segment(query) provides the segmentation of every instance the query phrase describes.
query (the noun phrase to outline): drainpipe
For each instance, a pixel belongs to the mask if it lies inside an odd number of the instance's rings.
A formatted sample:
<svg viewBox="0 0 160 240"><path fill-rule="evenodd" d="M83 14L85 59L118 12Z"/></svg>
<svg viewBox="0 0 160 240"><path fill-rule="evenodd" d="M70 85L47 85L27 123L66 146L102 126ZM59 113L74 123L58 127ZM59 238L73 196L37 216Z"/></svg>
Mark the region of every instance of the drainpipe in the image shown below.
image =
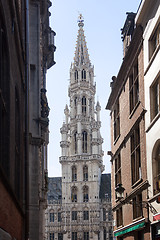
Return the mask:
<svg viewBox="0 0 160 240"><path fill-rule="evenodd" d="M24 169L25 173L25 240L29 240L29 0L25 0L25 171Z"/></svg>

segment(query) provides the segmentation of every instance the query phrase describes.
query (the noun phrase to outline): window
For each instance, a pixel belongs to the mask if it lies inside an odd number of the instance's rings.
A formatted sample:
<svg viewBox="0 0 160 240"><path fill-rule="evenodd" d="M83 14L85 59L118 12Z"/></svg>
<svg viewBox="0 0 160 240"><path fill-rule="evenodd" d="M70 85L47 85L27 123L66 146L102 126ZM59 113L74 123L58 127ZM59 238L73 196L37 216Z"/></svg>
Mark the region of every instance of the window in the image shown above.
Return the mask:
<svg viewBox="0 0 160 240"><path fill-rule="evenodd" d="M88 181L88 167L85 165L83 168L83 181Z"/></svg>
<svg viewBox="0 0 160 240"><path fill-rule="evenodd" d="M89 232L84 232L84 240L89 240Z"/></svg>
<svg viewBox="0 0 160 240"><path fill-rule="evenodd" d="M112 210L110 208L108 211L108 221L111 221L112 219Z"/></svg>
<svg viewBox="0 0 160 240"><path fill-rule="evenodd" d="M82 73L82 81L85 80L86 80L86 72L83 68Z"/></svg>
<svg viewBox="0 0 160 240"><path fill-rule="evenodd" d="M86 113L86 98L87 97L83 96L82 101L82 115L84 115L85 117Z"/></svg>
<svg viewBox="0 0 160 240"><path fill-rule="evenodd" d="M72 220L77 220L77 211L72 211Z"/></svg>
<svg viewBox="0 0 160 240"><path fill-rule="evenodd" d="M138 62L135 63L137 64L135 64L131 73L129 77L129 92L130 108L130 114L132 111L135 107L139 100L139 81L138 76L139 72L138 67Z"/></svg>
<svg viewBox="0 0 160 240"><path fill-rule="evenodd" d="M153 120L155 116L159 113L160 109L160 96L159 98L160 92L160 77L159 77L156 82L155 82L151 88L150 94L151 96L151 107L150 105L151 111L151 120Z"/></svg>
<svg viewBox="0 0 160 240"><path fill-rule="evenodd" d="M79 80L78 79L78 71L76 69L74 74L75 76L75 81Z"/></svg>
<svg viewBox="0 0 160 240"><path fill-rule="evenodd" d="M54 240L54 233L49 233L49 240Z"/></svg>
<svg viewBox="0 0 160 240"><path fill-rule="evenodd" d="M115 187L117 187L117 185L121 183L121 159L120 152L115 160Z"/></svg>
<svg viewBox="0 0 160 240"><path fill-rule="evenodd" d="M149 45L149 59L150 59L155 51L160 45L160 24L159 24L155 31L155 32L150 40Z"/></svg>
<svg viewBox="0 0 160 240"><path fill-rule="evenodd" d="M83 202L88 202L89 197L88 194L88 187L86 185L83 189Z"/></svg>
<svg viewBox="0 0 160 240"><path fill-rule="evenodd" d="M58 240L63 240L63 233L58 233Z"/></svg>
<svg viewBox="0 0 160 240"><path fill-rule="evenodd" d="M88 132L84 131L82 133L82 151L83 153L87 153L87 133Z"/></svg>
<svg viewBox="0 0 160 240"><path fill-rule="evenodd" d="M73 202L77 202L77 188L75 187L72 188L71 197L71 201Z"/></svg>
<svg viewBox="0 0 160 240"><path fill-rule="evenodd" d="M137 218L143 215L142 204L142 194L138 194L140 195L135 195L137 196L133 198L133 219Z"/></svg>
<svg viewBox="0 0 160 240"><path fill-rule="evenodd" d="M54 213L52 211L50 214L50 222L54 222Z"/></svg>
<svg viewBox="0 0 160 240"><path fill-rule="evenodd" d="M152 162L153 170L153 193L154 195L160 192L160 145L159 141L158 141L155 146L155 149L153 151L153 164Z"/></svg>
<svg viewBox="0 0 160 240"><path fill-rule="evenodd" d="M74 135L74 146L75 154L77 154L77 132L75 132Z"/></svg>
<svg viewBox="0 0 160 240"><path fill-rule="evenodd" d="M109 240L113 240L113 236L112 231L113 233L112 228L111 226L109 229Z"/></svg>
<svg viewBox="0 0 160 240"><path fill-rule="evenodd" d="M72 181L77 181L77 169L74 165L72 168Z"/></svg>
<svg viewBox="0 0 160 240"><path fill-rule="evenodd" d="M114 142L120 134L120 120L119 105L119 100L118 100L115 106L114 113Z"/></svg>
<svg viewBox="0 0 160 240"><path fill-rule="evenodd" d="M141 165L140 148L140 137L139 124L133 132L130 139L131 143L131 163L132 179L132 184L136 183L141 177Z"/></svg>
<svg viewBox="0 0 160 240"><path fill-rule="evenodd" d="M61 216L61 212L58 212L58 222L61 222L62 220Z"/></svg>
<svg viewBox="0 0 160 240"><path fill-rule="evenodd" d="M83 211L83 220L89 220L89 211L88 210L86 211L87 210Z"/></svg>
<svg viewBox="0 0 160 240"><path fill-rule="evenodd" d="M72 240L77 240L77 232L72 232Z"/></svg>
<svg viewBox="0 0 160 240"><path fill-rule="evenodd" d="M78 98L76 96L74 99L74 106L75 118L77 114L77 106Z"/></svg>
<svg viewBox="0 0 160 240"><path fill-rule="evenodd" d="M107 233L106 232L106 228L104 228L103 233L103 239L106 240L107 238L106 239Z"/></svg>
<svg viewBox="0 0 160 240"><path fill-rule="evenodd" d="M124 225L123 224L123 218L122 211L122 207L120 208L116 211L116 217L117 227Z"/></svg>
<svg viewBox="0 0 160 240"><path fill-rule="evenodd" d="M106 221L106 210L107 209L103 208L103 221Z"/></svg>

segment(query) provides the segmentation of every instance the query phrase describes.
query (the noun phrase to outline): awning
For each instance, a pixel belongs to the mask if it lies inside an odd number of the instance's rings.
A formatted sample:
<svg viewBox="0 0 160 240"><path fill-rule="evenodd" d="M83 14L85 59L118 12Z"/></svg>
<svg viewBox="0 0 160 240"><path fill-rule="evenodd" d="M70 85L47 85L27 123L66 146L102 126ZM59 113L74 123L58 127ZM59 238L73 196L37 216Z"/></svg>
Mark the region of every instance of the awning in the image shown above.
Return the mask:
<svg viewBox="0 0 160 240"><path fill-rule="evenodd" d="M128 228L121 231L115 232L114 235L116 237L130 232L144 227L145 226L145 222L141 222L143 223L140 223Z"/></svg>
<svg viewBox="0 0 160 240"><path fill-rule="evenodd" d="M153 221L155 221L160 220L160 213L157 213L159 214L153 215Z"/></svg>

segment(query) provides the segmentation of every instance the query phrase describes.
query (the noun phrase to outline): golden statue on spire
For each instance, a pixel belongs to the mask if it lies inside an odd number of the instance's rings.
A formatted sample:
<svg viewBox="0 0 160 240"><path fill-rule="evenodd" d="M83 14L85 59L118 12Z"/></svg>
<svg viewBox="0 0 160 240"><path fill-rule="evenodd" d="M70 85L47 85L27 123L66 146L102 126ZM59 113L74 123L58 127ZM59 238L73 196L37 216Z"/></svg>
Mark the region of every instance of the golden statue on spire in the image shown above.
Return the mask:
<svg viewBox="0 0 160 240"><path fill-rule="evenodd" d="M84 24L83 21L84 23L84 19L81 13L78 18L78 24L79 28L81 25L83 28Z"/></svg>

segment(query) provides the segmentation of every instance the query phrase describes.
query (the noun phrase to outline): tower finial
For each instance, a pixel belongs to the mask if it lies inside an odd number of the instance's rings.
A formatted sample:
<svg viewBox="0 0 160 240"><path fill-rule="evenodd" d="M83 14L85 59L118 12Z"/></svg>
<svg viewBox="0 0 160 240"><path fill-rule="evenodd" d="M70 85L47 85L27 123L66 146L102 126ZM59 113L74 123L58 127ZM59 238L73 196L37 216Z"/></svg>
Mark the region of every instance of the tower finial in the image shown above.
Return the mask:
<svg viewBox="0 0 160 240"><path fill-rule="evenodd" d="M78 26L81 27L82 26L83 28L84 24L83 21L84 23L84 19L81 13L78 18Z"/></svg>

